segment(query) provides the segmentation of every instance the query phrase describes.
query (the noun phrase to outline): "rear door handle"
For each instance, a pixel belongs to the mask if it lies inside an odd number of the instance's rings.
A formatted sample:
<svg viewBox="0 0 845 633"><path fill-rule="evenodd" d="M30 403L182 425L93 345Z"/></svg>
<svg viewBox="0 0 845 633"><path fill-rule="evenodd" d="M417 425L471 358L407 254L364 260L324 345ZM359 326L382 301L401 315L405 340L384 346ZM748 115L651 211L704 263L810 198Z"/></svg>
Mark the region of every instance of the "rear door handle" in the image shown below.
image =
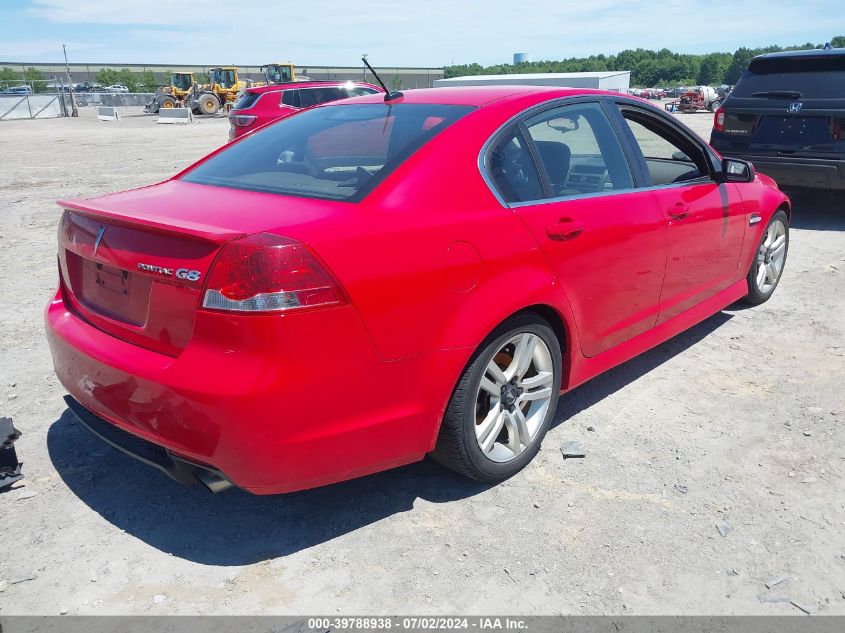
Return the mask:
<svg viewBox="0 0 845 633"><path fill-rule="evenodd" d="M584 224L564 218L557 223L546 227L546 233L549 238L556 241L567 241L577 237L584 231Z"/></svg>
<svg viewBox="0 0 845 633"><path fill-rule="evenodd" d="M683 220L688 216L690 211L689 206L681 202L677 202L672 209L668 211L668 215L670 219L677 220Z"/></svg>

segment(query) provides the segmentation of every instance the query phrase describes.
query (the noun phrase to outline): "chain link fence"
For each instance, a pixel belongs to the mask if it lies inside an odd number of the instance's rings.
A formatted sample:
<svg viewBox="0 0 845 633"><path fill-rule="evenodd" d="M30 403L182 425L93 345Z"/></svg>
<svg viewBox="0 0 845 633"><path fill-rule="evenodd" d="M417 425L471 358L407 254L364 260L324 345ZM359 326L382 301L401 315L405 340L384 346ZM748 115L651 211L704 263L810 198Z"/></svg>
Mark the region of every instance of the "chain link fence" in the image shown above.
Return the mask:
<svg viewBox="0 0 845 633"><path fill-rule="evenodd" d="M20 119L51 118L70 116L72 110L71 95L66 84L59 80L27 81L26 80L0 82L0 121ZM77 107L98 106L123 107L143 106L152 99L154 92L111 92L104 89L85 91L74 90L72 96Z"/></svg>

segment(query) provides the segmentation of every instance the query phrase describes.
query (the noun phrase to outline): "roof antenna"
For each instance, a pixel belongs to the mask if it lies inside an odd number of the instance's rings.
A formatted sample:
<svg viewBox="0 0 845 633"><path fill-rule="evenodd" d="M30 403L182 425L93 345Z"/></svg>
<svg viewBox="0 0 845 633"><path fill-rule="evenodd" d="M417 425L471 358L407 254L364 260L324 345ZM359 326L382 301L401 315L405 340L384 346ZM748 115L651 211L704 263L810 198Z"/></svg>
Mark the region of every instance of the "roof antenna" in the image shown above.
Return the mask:
<svg viewBox="0 0 845 633"><path fill-rule="evenodd" d="M374 76L385 92L384 102L390 101L401 98L405 95L400 91L389 91L385 84L367 60L366 57L362 57L362 61L369 70Z"/></svg>

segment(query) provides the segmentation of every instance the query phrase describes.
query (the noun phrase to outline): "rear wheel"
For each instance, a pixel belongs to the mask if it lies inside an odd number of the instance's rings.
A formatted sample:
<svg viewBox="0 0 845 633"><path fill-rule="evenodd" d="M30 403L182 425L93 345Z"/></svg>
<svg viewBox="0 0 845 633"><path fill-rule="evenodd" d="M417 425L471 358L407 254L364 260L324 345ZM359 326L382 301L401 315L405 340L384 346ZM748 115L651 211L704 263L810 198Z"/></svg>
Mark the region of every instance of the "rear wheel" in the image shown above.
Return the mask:
<svg viewBox="0 0 845 633"><path fill-rule="evenodd" d="M762 304L770 298L778 284L784 268L789 246L789 239L788 218L784 210L780 209L772 217L763 234L747 277L748 293L743 300L747 303L754 305Z"/></svg>
<svg viewBox="0 0 845 633"><path fill-rule="evenodd" d="M438 462L459 473L482 482L496 482L508 478L523 468L536 454L553 418L559 397L561 377L561 349L555 333L546 321L535 315L525 314L509 319L487 338L463 373L448 405L432 457Z"/></svg>
<svg viewBox="0 0 845 633"><path fill-rule="evenodd" d="M198 106L201 113L207 115L214 115L221 109L221 103L217 96L213 94L202 94L198 100Z"/></svg>
<svg viewBox="0 0 845 633"><path fill-rule="evenodd" d="M711 103L709 109L711 112L715 112L721 105L721 101L717 99L712 102Z"/></svg>

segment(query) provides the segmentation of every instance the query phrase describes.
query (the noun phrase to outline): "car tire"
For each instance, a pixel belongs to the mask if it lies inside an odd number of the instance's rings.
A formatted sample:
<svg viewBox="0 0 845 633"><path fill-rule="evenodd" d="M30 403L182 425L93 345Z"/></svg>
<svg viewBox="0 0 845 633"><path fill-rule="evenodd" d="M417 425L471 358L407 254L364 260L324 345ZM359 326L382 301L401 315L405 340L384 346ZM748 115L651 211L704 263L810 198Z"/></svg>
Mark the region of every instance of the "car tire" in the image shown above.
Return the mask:
<svg viewBox="0 0 845 633"><path fill-rule="evenodd" d="M715 112L721 105L721 101L717 99L712 102L711 103L709 109L711 112Z"/></svg>
<svg viewBox="0 0 845 633"><path fill-rule="evenodd" d="M754 256L747 278L748 294L742 299L746 303L752 305L758 305L767 301L773 294L780 280L785 266L789 244L789 223L787 214L782 208L774 213L762 235Z"/></svg>
<svg viewBox="0 0 845 633"><path fill-rule="evenodd" d="M514 316L502 324L483 341L462 374L448 404L432 456L437 462L465 476L486 483L494 483L511 477L531 461L536 454L554 416L558 401L561 381L561 348L557 336L546 320L532 312ZM528 358L528 349L532 350L528 367L515 360ZM498 378L494 378L494 366L498 367ZM491 394L498 389L498 397Z"/></svg>

